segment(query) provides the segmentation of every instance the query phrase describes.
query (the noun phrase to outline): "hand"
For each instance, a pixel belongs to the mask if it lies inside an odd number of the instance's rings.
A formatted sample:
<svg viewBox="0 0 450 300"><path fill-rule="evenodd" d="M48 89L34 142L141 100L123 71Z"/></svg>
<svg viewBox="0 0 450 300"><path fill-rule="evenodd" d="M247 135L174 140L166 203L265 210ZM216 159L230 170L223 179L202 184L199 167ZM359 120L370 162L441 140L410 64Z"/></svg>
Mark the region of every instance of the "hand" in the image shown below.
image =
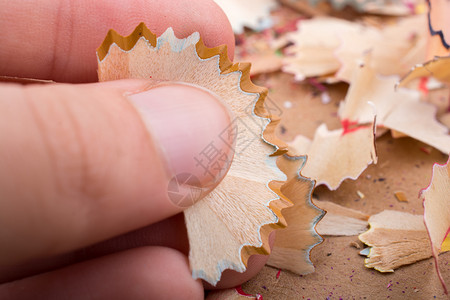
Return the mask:
<svg viewBox="0 0 450 300"><path fill-rule="evenodd" d="M193 166L188 161L230 124L230 116L215 96L195 87L173 84L154 87L151 82L139 80L126 80L114 82L79 84L0 84L0 292L0 299L128 299L203 298L202 282L192 279L187 260L188 244L181 207L175 205L168 199L167 188L170 178L181 171L188 171ZM198 30L209 48L227 43L230 59L234 50L234 38L229 23L221 10L211 1L192 0L168 1L150 0L106 1L64 1L45 0L41 1L1 1L0 75L53 80L59 82L80 83L95 82L97 65L95 51L110 28L126 36L141 20L158 36L168 27L173 27L178 37L184 37ZM238 276L226 270L221 286L233 286L250 278L261 268L265 260L254 256L249 261L249 271ZM195 132L191 137L184 132ZM211 179L199 178L203 182Z"/></svg>

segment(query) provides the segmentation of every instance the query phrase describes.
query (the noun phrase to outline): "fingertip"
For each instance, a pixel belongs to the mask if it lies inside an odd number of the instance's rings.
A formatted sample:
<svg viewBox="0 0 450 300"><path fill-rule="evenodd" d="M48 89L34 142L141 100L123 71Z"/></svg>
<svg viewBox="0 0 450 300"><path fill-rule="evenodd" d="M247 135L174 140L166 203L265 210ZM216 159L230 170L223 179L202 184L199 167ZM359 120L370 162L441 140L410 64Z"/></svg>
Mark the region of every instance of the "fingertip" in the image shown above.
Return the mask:
<svg viewBox="0 0 450 300"><path fill-rule="evenodd" d="M205 41L205 45L211 48L216 47L223 44L227 45L228 57L232 62L234 58L235 46L235 36L230 22L224 11L222 9L215 1L209 1L212 7L211 9L214 13L215 17L210 19L209 22L213 22L209 26L208 38Z"/></svg>
<svg viewBox="0 0 450 300"><path fill-rule="evenodd" d="M110 1L106 0L96 1L83 0L77 1L75 5L68 1L43 0L22 2L10 1L5 2L2 7L2 18L0 18L0 28L5 28L0 45L0 75L42 79L50 79L61 82L97 82L97 65L96 50L102 42L109 30L113 29L123 36L129 35L139 23L144 22L151 31L159 36L169 27L173 28L177 37L184 38L195 32L199 32L204 43L210 48L226 44L228 48L228 54L231 60L234 54L234 36L227 17L213 0L193 0L171 1L147 0ZM27 22L16 21L26 18Z"/></svg>
<svg viewBox="0 0 450 300"><path fill-rule="evenodd" d="M231 164L234 152L234 135L228 134L231 124L232 114L219 97L207 90L197 86L173 83L157 86L144 92L132 95L128 97L139 112L164 162L171 179L169 183L169 198L174 201L176 205L187 207L204 197L218 185L225 176ZM187 189L185 195L178 189ZM194 190L197 186L197 194ZM174 186L172 190L171 182Z"/></svg>
<svg viewBox="0 0 450 300"><path fill-rule="evenodd" d="M204 294L202 284L192 278L186 257L178 251L169 248L159 247L142 247L118 253L95 259L13 282L0 285L0 298L5 299L110 299L176 299L180 298L187 299L203 299Z"/></svg>
<svg viewBox="0 0 450 300"><path fill-rule="evenodd" d="M71 251L148 225L176 214L202 198L218 184L225 175L231 163L233 152L226 130L232 118L217 97L199 88L183 85L161 86L148 90L149 82L128 80L86 85L57 84L34 86L5 85L0 88L4 101L0 101L0 132L4 141L0 148L0 155L8 158L0 169L0 215L4 226L11 229L0 234L0 243L6 245L1 249L0 264L11 265ZM141 107L146 106L150 120L148 127L129 97L137 97Z"/></svg>

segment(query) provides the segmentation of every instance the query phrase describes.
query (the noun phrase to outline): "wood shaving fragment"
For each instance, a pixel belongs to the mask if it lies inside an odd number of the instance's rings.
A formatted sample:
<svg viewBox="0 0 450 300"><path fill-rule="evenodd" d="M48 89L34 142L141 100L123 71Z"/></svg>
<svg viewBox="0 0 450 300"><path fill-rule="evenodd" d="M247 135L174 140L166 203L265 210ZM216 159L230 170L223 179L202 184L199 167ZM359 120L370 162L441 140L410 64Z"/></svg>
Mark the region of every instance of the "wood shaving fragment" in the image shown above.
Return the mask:
<svg viewBox="0 0 450 300"><path fill-rule="evenodd" d="M341 119L363 124L370 122L373 117L373 108L367 105L367 101L374 104L377 115L377 120L380 125L428 144L434 147L444 153L450 153L450 138L447 127L439 123L436 119L436 113L437 109L434 105L420 101L420 93L414 90L400 89L395 90L394 88L398 78L394 76L388 77L378 76L370 65L371 55L369 54L365 56L365 61L353 76L352 83L344 101L339 108L339 114Z"/></svg>
<svg viewBox="0 0 450 300"><path fill-rule="evenodd" d="M315 204L322 209L326 211L325 215L315 228L320 235L337 236L349 236L358 235L367 230L369 216L356 210L341 206L337 204L327 201L320 201L316 200Z"/></svg>
<svg viewBox="0 0 450 300"><path fill-rule="evenodd" d="M422 102L409 101L405 98L400 105L393 109L382 124L388 128L394 129L408 136L432 146L440 151L444 153L450 153L450 136L447 127L443 125L436 120L436 114L437 108L433 105L428 103Z"/></svg>
<svg viewBox="0 0 450 300"><path fill-rule="evenodd" d="M288 225L286 228L278 230L275 236L275 243L267 264L276 268L290 271L300 275L304 275L314 272L314 267L309 258L309 253L312 248L324 240L317 233L315 229L316 225L324 215L324 211L316 207L312 202L311 197L313 186L312 182L303 177L298 170L304 165L306 157L296 157L284 155L278 159L278 165L283 172L288 176L287 184L280 188L281 193L291 200L295 204L292 206L283 210L283 215ZM302 184L292 184L299 180Z"/></svg>
<svg viewBox="0 0 450 300"><path fill-rule="evenodd" d="M367 245L370 246L370 250L365 261L365 266L369 268L374 268L381 272L392 272L397 268L432 256L430 245L422 215L414 215L403 212L386 210L378 214L372 215L369 219L370 230L358 236L360 240Z"/></svg>
<svg viewBox="0 0 450 300"><path fill-rule="evenodd" d="M369 53L364 56L364 60L360 63L358 68L352 76L351 84L344 101L340 105L338 113L341 119L347 119L362 124L370 122L373 118L373 107L366 104L370 102L374 104L377 116L377 120L380 125L384 125L384 121L393 109L401 103L403 98L407 98L408 100L418 102L419 100L419 93L415 91L411 91L404 89L399 90L396 92L394 88L397 81L397 77L385 77L377 75L376 71L371 67L372 54Z"/></svg>
<svg viewBox="0 0 450 300"><path fill-rule="evenodd" d="M286 57L283 63L283 71L294 74L297 80L302 80L307 77L318 76L335 73L340 67L340 62L334 55L334 51L338 48L341 43L339 36L342 32L353 31L359 32L362 26L355 23L339 19L327 17L318 17L310 20L303 20L298 23L298 31L287 35L288 39L293 45L286 49L286 54L291 55Z"/></svg>
<svg viewBox="0 0 450 300"><path fill-rule="evenodd" d="M357 249L361 249L361 247L357 242L353 241L350 243L350 246L356 248Z"/></svg>
<svg viewBox="0 0 450 300"><path fill-rule="evenodd" d="M361 59L367 51L372 51L373 58L371 62L373 68L382 75L405 74L412 66L425 60L427 35L425 14L402 19L403 20L380 29L373 26L365 25L336 18L326 17L317 17L310 20L303 20L299 22L297 31L286 36L293 45L286 49L287 56L283 62L283 71L294 74L297 80L302 80L307 77L330 75L335 75L337 79L349 82L356 67L355 62Z"/></svg>
<svg viewBox="0 0 450 300"><path fill-rule="evenodd" d="M408 202L408 200L404 192L400 191L396 191L398 192L394 192L394 194L398 201L403 202Z"/></svg>
<svg viewBox="0 0 450 300"><path fill-rule="evenodd" d="M366 196L360 191L358 189L356 192L359 198L362 199Z"/></svg>
<svg viewBox="0 0 450 300"><path fill-rule="evenodd" d="M275 72L281 70L282 66L282 58L276 55L272 52L260 55L252 55L246 56L245 60L252 64L251 75L257 75L267 73Z"/></svg>
<svg viewBox="0 0 450 300"><path fill-rule="evenodd" d="M345 179L357 179L362 172L371 164L377 162L377 158L374 139L375 131L374 126L370 125L355 128L347 132L345 128L332 131L328 130L325 124L323 124L317 128L313 141L312 141L301 135L296 137L294 141L289 144L297 155L308 155L308 160L303 170L303 175L311 178L317 181L317 185L325 184L331 190L336 190Z"/></svg>
<svg viewBox="0 0 450 300"><path fill-rule="evenodd" d="M349 82L352 80L352 75L358 66L357 61L363 59L363 55L371 50L371 58L370 65L377 74L384 75L404 75L415 65L425 60L426 56L426 50L427 32L426 27L427 23L425 15L418 15L402 19L399 23L390 24L381 29L366 26L363 32L349 31L341 33L342 45L336 50L335 54L341 62L342 66L336 75L337 78Z"/></svg>
<svg viewBox="0 0 450 300"><path fill-rule="evenodd" d="M447 288L439 269L438 264L438 256L440 252L449 251L450 249L450 236L448 235L450 231L450 160L444 165L435 164L433 167L433 173L430 185L425 189L421 191L420 196L423 202L424 210L424 220L431 243L431 248L435 261L436 268L440 279L446 294L447 292Z"/></svg>

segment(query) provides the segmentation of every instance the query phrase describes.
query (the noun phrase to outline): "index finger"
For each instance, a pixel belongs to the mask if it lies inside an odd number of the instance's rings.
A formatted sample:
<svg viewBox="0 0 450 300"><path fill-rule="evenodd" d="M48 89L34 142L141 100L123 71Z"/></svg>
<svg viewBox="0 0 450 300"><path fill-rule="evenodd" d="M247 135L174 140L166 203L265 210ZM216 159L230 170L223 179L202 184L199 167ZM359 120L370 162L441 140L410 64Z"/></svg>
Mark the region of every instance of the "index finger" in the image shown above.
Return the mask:
<svg viewBox="0 0 450 300"><path fill-rule="evenodd" d="M0 0L1 13L0 22L0 75L6 76L47 79L63 82L97 82L97 67L96 48L101 44L109 29L113 29L122 35L129 35L141 21L156 35L162 34L168 27L172 27L177 37L182 38L198 31L207 47L214 47L224 44L228 45L228 55L232 60L234 49L234 36L230 25L223 11L211 0L185 0L171 1L149 0L100 0L96 1L88 0L71 1L55 0L10 1Z"/></svg>

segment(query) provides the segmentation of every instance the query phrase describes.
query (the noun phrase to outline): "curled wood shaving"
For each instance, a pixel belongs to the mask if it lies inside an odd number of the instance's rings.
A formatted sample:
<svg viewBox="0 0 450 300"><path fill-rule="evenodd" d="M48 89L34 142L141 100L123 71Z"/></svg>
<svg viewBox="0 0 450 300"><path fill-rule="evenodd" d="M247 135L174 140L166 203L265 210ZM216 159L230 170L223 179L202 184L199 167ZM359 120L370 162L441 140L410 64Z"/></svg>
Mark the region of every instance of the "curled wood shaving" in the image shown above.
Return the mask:
<svg viewBox="0 0 450 300"><path fill-rule="evenodd" d="M278 164L280 168L288 177L287 183L280 188L280 192L291 200L295 204L292 206L283 210L283 215L288 225L286 228L278 230L275 239L274 247L267 263L269 265L281 269L290 271L300 275L305 275L314 271L314 267L309 258L309 254L312 248L323 240L314 229L317 223L323 216L324 212L313 204L311 197L314 183L301 175L300 171L305 163L305 157L300 157L284 155L278 159Z"/></svg>
<svg viewBox="0 0 450 300"><path fill-rule="evenodd" d="M339 109L339 114L342 120L349 120L358 124L365 124L371 121L373 114L373 108L367 105L367 101L374 104L377 115L377 120L380 125L428 144L445 153L450 153L450 138L447 127L439 123L436 119L436 113L437 109L434 105L420 101L420 93L414 90L400 89L394 90L398 77L392 76L388 77L378 76L370 64L371 54L365 55L365 61L353 75L352 83L346 96Z"/></svg>
<svg viewBox="0 0 450 300"><path fill-rule="evenodd" d="M343 32L353 31L360 32L361 26L351 22L334 18L326 17L319 17L309 20L303 20L299 22L297 31L287 35L288 39L293 45L285 50L289 56L285 57L283 71L294 74L297 80L302 80L307 77L320 76L335 73L340 67L340 62L334 55L334 51L341 45L340 36Z"/></svg>
<svg viewBox="0 0 450 300"><path fill-rule="evenodd" d="M320 235L339 236L348 236L359 235L367 230L369 216L356 210L341 206L332 202L326 201L320 201L316 200L315 204L322 209L326 211L325 215L315 228Z"/></svg>
<svg viewBox="0 0 450 300"><path fill-rule="evenodd" d="M374 268L381 272L392 272L397 268L401 266L413 263L417 261L431 257L430 243L427 234L423 221L422 215L414 215L403 212L386 210L378 214L374 215L369 218L369 223L370 227L369 231L359 235L359 239L364 243L371 247L365 261L365 266L369 268Z"/></svg>
<svg viewBox="0 0 450 300"><path fill-rule="evenodd" d="M336 190L345 179L357 179L362 172L371 164L377 162L377 156L375 146L375 127L373 124L368 126L362 126L354 128L344 128L337 130L329 131L324 123L317 128L313 141L311 141L303 136L297 136L295 140L290 143L294 153L298 155L308 155L308 161L303 170L303 175L311 178L317 181L317 185L325 184L331 190Z"/></svg>
<svg viewBox="0 0 450 300"><path fill-rule="evenodd" d="M330 17L317 17L310 20L300 20L297 31L286 36L293 45L287 48L286 52L287 56L283 63L283 71L294 74L297 80L302 80L307 77L333 75L339 80L350 82L357 66L355 62L362 59L365 53L372 51L371 65L377 73L385 75L402 75L409 71L412 66L425 60L427 35L425 14L406 18L396 23L380 28L371 25L358 23Z"/></svg>
<svg viewBox="0 0 450 300"><path fill-rule="evenodd" d="M415 65L425 60L426 56L426 45L427 39L426 20L426 16L423 14L402 19L396 23L388 25L382 28L371 27L367 26L364 31L358 32L353 31L343 32L341 36L342 45L335 52L336 57L341 61L342 66L336 75L336 77L347 82L351 82L353 74L358 67L358 60L363 60L363 56L369 51L371 52L370 66L377 73L381 75L404 75Z"/></svg>
<svg viewBox="0 0 450 300"><path fill-rule="evenodd" d="M246 270L247 260L251 254L269 254L268 237L271 231L287 226L281 211L294 204L280 191L284 184L297 190L304 183L308 185L309 180L305 178L301 182L296 180L285 182L286 176L276 165L277 157L287 151L285 144L275 136L275 129L280 119L268 111L264 101L267 93L267 89L253 85L249 77L249 64L238 63L234 64L228 60L225 46L214 48L206 48L197 32L184 39L176 38L171 27L159 37L150 32L144 24L140 24L130 36L124 37L111 30L97 51L99 67L99 77L101 81L129 78L151 78L155 80L185 82L203 87L215 93L232 109L236 118L232 123L232 131L237 135L234 158L226 176L212 192L184 212L190 244L189 262L194 278L201 278L214 285L218 282L224 269L231 269L241 272ZM308 202L309 196L304 194L303 202ZM313 247L305 242L303 247ZM311 224L311 233L315 230Z"/></svg>
<svg viewBox="0 0 450 300"><path fill-rule="evenodd" d="M431 243L431 247L432 253L435 259L436 268L440 279L446 293L447 293L447 289L445 283L438 267L438 256L440 252L449 251L450 249L450 236L448 235L450 231L450 160L444 165L435 164L433 167L433 173L430 185L425 189L421 191L420 196L423 201L424 209L424 220Z"/></svg>

